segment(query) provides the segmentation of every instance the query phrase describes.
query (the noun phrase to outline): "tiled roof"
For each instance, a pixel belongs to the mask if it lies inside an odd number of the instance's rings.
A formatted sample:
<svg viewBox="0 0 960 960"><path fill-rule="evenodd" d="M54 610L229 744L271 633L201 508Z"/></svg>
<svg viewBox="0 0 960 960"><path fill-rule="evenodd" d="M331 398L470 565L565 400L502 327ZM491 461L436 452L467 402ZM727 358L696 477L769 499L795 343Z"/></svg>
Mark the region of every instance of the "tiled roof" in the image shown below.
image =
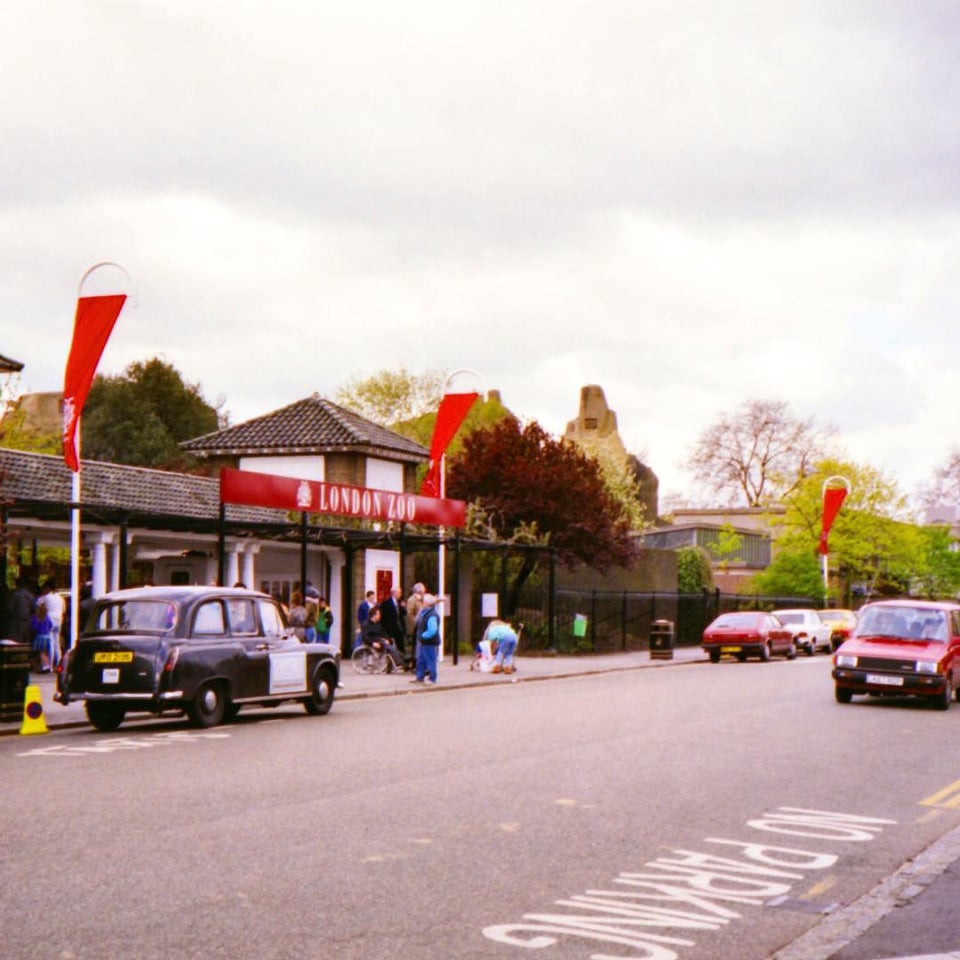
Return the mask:
<svg viewBox="0 0 960 960"><path fill-rule="evenodd" d="M215 523L220 515L219 479L102 462L82 460L82 504L84 511L96 512L98 508L112 515L122 513L170 521L196 520ZM57 456L0 448L0 501L13 513L19 512L18 505L30 504L34 508L42 507L46 515L68 513L72 497L72 475L62 458ZM231 505L227 509L227 520L249 523L275 523L284 521L286 515L282 511Z"/></svg>
<svg viewBox="0 0 960 960"><path fill-rule="evenodd" d="M406 462L421 462L429 459L429 450L423 446L330 401L316 394L257 418L181 443L182 448L199 457L220 456L304 454L320 454L332 452L363 453Z"/></svg>
<svg viewBox="0 0 960 960"><path fill-rule="evenodd" d="M23 363L0 355L0 372L5 373L12 373L21 371L23 368Z"/></svg>

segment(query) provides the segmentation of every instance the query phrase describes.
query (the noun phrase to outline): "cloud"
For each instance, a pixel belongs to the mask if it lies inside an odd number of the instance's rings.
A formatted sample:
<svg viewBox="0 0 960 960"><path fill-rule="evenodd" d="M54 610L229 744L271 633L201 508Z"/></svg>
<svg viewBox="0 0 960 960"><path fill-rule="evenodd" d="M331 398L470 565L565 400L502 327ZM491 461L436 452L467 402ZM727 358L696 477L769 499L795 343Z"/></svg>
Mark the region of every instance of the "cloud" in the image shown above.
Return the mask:
<svg viewBox="0 0 960 960"><path fill-rule="evenodd" d="M866 3L522 2L503 8L466 2L391 4L205 2L37 2L14 6L0 44L0 80L7 92L0 171L0 297L7 320L0 352L26 362L22 383L34 391L60 388L78 279L89 265L105 258L120 261L136 280L138 307L122 317L100 366L107 373L159 353L240 421L317 391L331 396L348 377L402 364L409 370L476 368L511 408L557 433L577 414L581 385L602 384L629 448L646 454L664 490L688 486L682 465L693 441L718 414L754 397L786 400L795 414L834 423L851 454L892 470L908 490L948 454L952 441L950 386L958 343L957 125L954 120L957 27L950 4L921 0L907 7Z"/></svg>

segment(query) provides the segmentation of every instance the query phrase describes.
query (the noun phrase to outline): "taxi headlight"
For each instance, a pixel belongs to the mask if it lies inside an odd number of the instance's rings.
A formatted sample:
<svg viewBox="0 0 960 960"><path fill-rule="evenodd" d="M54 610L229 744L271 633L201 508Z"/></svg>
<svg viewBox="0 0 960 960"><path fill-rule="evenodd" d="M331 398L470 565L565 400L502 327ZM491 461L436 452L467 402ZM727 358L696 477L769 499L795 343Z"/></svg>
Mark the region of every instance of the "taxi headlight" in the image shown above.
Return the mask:
<svg viewBox="0 0 960 960"><path fill-rule="evenodd" d="M853 668L857 667L857 657L849 655L838 655L836 658L836 664L838 667Z"/></svg>
<svg viewBox="0 0 960 960"><path fill-rule="evenodd" d="M939 664L934 661L916 661L915 668L916 672L926 674L935 674L939 672Z"/></svg>

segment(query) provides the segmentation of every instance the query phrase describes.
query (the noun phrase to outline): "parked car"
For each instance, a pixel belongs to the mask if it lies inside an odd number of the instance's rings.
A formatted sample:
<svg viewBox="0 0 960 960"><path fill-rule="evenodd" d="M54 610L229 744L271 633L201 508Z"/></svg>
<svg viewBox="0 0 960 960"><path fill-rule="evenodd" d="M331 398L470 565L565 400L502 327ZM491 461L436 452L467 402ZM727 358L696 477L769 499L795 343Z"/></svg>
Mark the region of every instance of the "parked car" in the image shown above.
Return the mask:
<svg viewBox="0 0 960 960"><path fill-rule="evenodd" d="M69 652L59 673L55 699L64 704L83 699L90 723L101 732L117 729L128 712L147 712L155 715L183 710L197 727L210 727L234 716L243 705L273 706L286 701L300 701L309 714L326 714L331 709L339 676L339 653L328 644L301 644L288 626L280 603L268 596L251 590L202 587L151 587L112 592L97 600L76 647Z"/></svg>
<svg viewBox="0 0 960 960"><path fill-rule="evenodd" d="M810 609L784 609L772 611L773 615L792 633L797 649L803 649L808 656L814 655L818 649L822 649L828 653L832 652L831 640L832 632L832 627L821 619L817 611Z"/></svg>
<svg viewBox="0 0 960 960"><path fill-rule="evenodd" d="M851 610L846 609L832 608L818 611L821 619L832 627L831 645L834 652L850 636L857 623L857 614Z"/></svg>
<svg viewBox="0 0 960 960"><path fill-rule="evenodd" d="M904 601L877 601L866 605L859 611L857 624L850 638L842 644L833 656L836 701L848 704L854 695L860 694L927 697L940 709L948 710L960 678L960 605L946 602Z"/></svg>
<svg viewBox="0 0 960 960"><path fill-rule="evenodd" d="M750 656L756 656L762 661L768 661L773 654L783 654L789 659L796 658L796 649L792 633L781 625L777 619L769 613L753 611L740 611L721 614L705 629L702 639L702 647L713 663L717 663L723 654L731 654L741 661Z"/></svg>

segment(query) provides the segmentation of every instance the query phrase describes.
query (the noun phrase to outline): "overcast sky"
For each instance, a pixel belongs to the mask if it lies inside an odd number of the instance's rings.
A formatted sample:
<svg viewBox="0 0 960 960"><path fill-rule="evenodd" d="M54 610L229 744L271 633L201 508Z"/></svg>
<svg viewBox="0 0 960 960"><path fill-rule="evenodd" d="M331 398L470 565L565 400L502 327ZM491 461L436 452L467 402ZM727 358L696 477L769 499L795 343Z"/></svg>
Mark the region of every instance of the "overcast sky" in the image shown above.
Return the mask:
<svg viewBox="0 0 960 960"><path fill-rule="evenodd" d="M136 283L137 307L124 309L99 369L117 375L130 362L161 355L239 423L317 392L331 397L348 378L402 365L412 372L474 368L513 411L558 435L577 413L581 385L601 384L627 446L659 474L661 495L694 494L684 463L703 428L749 399L785 400L793 414L835 426L848 457L884 470L909 494L960 442L960 122L960 5L954 0L802 0L406 2L295 0L0 0L0 132L0 353L24 362L23 391L61 390L80 276L101 259L121 262Z"/></svg>

